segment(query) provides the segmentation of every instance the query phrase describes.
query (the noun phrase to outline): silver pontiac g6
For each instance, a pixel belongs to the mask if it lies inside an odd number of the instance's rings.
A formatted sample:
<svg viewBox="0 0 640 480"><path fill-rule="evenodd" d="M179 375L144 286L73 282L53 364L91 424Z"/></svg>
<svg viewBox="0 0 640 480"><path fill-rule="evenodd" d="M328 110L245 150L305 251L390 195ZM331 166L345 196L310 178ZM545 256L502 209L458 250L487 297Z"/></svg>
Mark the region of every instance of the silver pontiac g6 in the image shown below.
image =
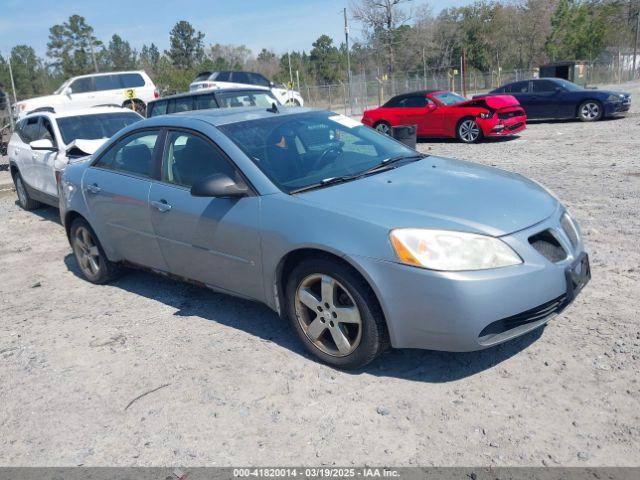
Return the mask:
<svg viewBox="0 0 640 480"><path fill-rule="evenodd" d="M466 162L423 155L344 116L323 110L272 108L198 111L152 118L123 129L91 157L67 167L60 185L61 216L81 271L89 281L99 284L113 280L125 265L135 265L193 281L219 291L265 303L289 321L307 349L323 362L342 368L361 368L387 347L466 351L490 347L540 327L570 304L591 276L578 225L559 201L539 185L519 175Z"/></svg>

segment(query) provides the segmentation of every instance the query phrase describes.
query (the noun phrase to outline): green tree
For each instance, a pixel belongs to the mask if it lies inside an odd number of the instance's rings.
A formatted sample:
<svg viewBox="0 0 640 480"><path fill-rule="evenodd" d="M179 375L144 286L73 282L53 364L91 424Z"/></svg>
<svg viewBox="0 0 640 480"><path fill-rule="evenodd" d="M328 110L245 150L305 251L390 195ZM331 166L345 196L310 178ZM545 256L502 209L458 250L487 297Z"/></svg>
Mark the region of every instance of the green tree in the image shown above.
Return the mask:
<svg viewBox="0 0 640 480"><path fill-rule="evenodd" d="M67 77L88 73L98 69L97 60L97 50L103 45L93 34L93 28L87 24L84 17L77 15L72 15L67 22L52 26L50 30L47 54L53 61L51 66L60 71Z"/></svg>
<svg viewBox="0 0 640 480"><path fill-rule="evenodd" d="M183 20L176 23L170 33L170 48L166 53L172 64L175 68L182 69L191 69L198 65L202 60L204 55L204 49L203 45L204 33L195 30L189 22Z"/></svg>
<svg viewBox="0 0 640 480"><path fill-rule="evenodd" d="M137 60L137 52L131 48L130 44L115 33L109 43L106 53L107 61L111 70L127 70L136 68Z"/></svg>
<svg viewBox="0 0 640 480"><path fill-rule="evenodd" d="M335 83L343 79L342 64L342 60L339 49L333 45L333 39L326 35L322 35L312 44L313 48L310 52L309 59L312 67L315 71L317 80L322 83L328 84Z"/></svg>
<svg viewBox="0 0 640 480"><path fill-rule="evenodd" d="M161 56L158 47L152 42L150 46L144 45L141 49L138 61L138 66L151 75L156 75L158 66Z"/></svg>

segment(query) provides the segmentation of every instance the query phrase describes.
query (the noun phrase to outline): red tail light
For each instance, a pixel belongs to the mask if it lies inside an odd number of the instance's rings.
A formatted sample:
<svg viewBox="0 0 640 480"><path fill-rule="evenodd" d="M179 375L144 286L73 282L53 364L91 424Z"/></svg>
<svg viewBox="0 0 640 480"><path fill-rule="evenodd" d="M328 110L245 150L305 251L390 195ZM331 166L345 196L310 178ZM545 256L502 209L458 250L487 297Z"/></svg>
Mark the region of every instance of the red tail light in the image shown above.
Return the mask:
<svg viewBox="0 0 640 480"><path fill-rule="evenodd" d="M155 99L159 98L159 93L157 88L155 89L154 90L154 98L157 98Z"/></svg>
<svg viewBox="0 0 640 480"><path fill-rule="evenodd" d="M62 173L61 171L56 170L55 173L56 184L58 187L60 186Z"/></svg>

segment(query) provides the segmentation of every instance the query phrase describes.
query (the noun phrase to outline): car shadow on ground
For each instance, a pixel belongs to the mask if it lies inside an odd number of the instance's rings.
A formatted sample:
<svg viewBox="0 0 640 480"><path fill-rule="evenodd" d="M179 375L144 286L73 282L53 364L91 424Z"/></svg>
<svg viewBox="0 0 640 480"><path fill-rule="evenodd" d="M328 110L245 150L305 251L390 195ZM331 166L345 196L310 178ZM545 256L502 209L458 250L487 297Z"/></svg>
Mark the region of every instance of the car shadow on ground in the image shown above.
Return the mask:
<svg viewBox="0 0 640 480"><path fill-rule="evenodd" d="M48 220L61 225L60 214L58 209L47 205L43 205L40 207L35 209L28 212L27 213L33 214L41 218L41 220ZM15 203L20 209L20 207L16 199Z"/></svg>
<svg viewBox="0 0 640 480"><path fill-rule="evenodd" d="M459 140L454 138L420 138L416 140L418 144L441 144L464 143ZM486 137L479 141L479 144L486 143L504 143L516 140L521 137L518 135L509 135L511 136L493 137ZM478 145L476 144L468 144L471 145Z"/></svg>
<svg viewBox="0 0 640 480"><path fill-rule="evenodd" d="M202 287L141 270L130 269L111 285L141 296L161 302L176 309L173 315L184 317L195 316L246 332L267 342L272 342L303 357L308 361L316 361L305 349L288 323L267 307L259 303L217 293ZM454 353L412 349L391 349L363 369L345 372L352 375L369 374L382 377L391 377L429 383L445 383L471 376L495 366L524 350L541 336L543 329L537 330L505 344L482 351L465 353ZM85 281L72 254L68 254L64 260L68 270Z"/></svg>
<svg viewBox="0 0 640 480"><path fill-rule="evenodd" d="M569 119L527 119L527 124L559 124L582 123L593 123L591 122L583 122L577 118L571 118ZM597 122L607 122L623 120L626 116L614 116L612 117L605 117Z"/></svg>

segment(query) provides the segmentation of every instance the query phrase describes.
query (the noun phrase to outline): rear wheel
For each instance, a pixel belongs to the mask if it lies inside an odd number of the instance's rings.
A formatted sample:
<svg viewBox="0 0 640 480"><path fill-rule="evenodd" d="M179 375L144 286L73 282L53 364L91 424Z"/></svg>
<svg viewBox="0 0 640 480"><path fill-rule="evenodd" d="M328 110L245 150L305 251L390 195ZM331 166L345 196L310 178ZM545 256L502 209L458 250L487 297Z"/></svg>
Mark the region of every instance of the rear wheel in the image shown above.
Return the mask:
<svg viewBox="0 0 640 480"><path fill-rule="evenodd" d="M578 108L578 118L582 121L586 122L597 121L601 119L603 115L603 108L599 101L592 100L589 100L582 102Z"/></svg>
<svg viewBox="0 0 640 480"><path fill-rule="evenodd" d="M391 136L392 132L392 130L391 126L388 122L384 121L379 121L374 127L378 132Z"/></svg>
<svg viewBox="0 0 640 480"><path fill-rule="evenodd" d="M142 116L146 116L146 106L143 101L137 100L129 100L125 102L124 101L123 107L126 108L133 110Z"/></svg>
<svg viewBox="0 0 640 480"><path fill-rule="evenodd" d="M20 207L27 211L35 209L41 207L41 203L37 201L32 199L29 195L23 180L19 172L14 175L14 183L18 199L18 203Z"/></svg>
<svg viewBox="0 0 640 480"><path fill-rule="evenodd" d="M342 368L359 368L371 362L388 344L385 322L373 292L359 275L343 264L327 259L310 259L299 264L292 272L287 283L286 294L288 315L295 330L309 352L319 359L331 365Z"/></svg>
<svg viewBox="0 0 640 480"><path fill-rule="evenodd" d="M465 143L477 143L482 137L482 131L474 118L469 117L464 119L458 124L457 131L457 135L458 139Z"/></svg>
<svg viewBox="0 0 640 480"><path fill-rule="evenodd" d="M87 221L81 218L77 218L71 225L70 234L70 242L77 262L84 277L89 281L96 284L104 284L116 278L121 272L121 268L116 264L108 260L95 233Z"/></svg>

